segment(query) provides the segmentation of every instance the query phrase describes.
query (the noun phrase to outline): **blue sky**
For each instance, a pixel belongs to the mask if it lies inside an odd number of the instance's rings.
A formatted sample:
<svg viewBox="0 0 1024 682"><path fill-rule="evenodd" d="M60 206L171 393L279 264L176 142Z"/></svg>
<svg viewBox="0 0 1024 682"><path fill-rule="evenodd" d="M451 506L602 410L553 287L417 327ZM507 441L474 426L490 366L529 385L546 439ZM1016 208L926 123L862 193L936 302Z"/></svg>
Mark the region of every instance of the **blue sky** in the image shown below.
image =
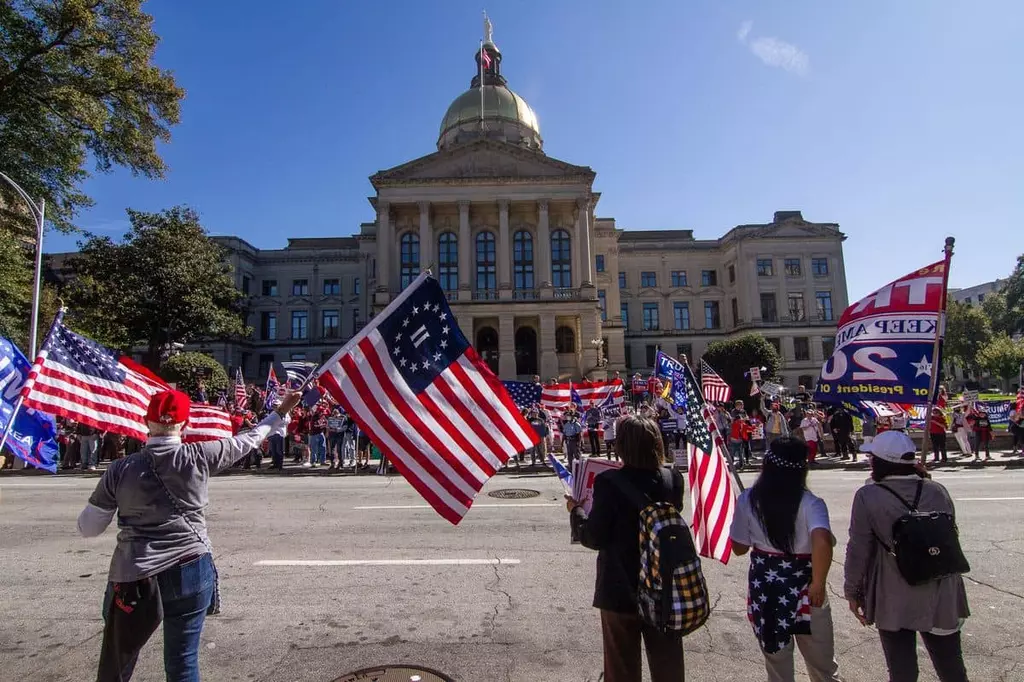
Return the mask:
<svg viewBox="0 0 1024 682"><path fill-rule="evenodd" d="M1024 242L1024 140L1019 69L1024 62L1024 5L1012 1L969 3L952 0L861 0L856 3L715 1L625 3L614 0L571 2L505 2L488 6L508 83L537 111L548 155L594 168L602 198L597 211L627 229L692 228L698 238L715 238L736 224L766 222L777 209L800 209L808 221L837 222L848 236L845 251L851 299L938 258L947 233L959 238L950 286L966 286L1009 274ZM162 151L172 170L163 182L136 178L125 172L96 176L85 186L97 205L79 216L80 227L116 236L126 231L125 206L150 211L185 202L198 209L211 233L240 235L259 247L282 247L287 236L349 235L371 218L369 174L434 151L439 123L450 101L468 87L481 30L481 5L462 1L362 3L312 0L285 3L262 0L153 0L147 5L162 39L157 58L187 91L181 122ZM53 236L47 250L73 249L75 237Z"/></svg>

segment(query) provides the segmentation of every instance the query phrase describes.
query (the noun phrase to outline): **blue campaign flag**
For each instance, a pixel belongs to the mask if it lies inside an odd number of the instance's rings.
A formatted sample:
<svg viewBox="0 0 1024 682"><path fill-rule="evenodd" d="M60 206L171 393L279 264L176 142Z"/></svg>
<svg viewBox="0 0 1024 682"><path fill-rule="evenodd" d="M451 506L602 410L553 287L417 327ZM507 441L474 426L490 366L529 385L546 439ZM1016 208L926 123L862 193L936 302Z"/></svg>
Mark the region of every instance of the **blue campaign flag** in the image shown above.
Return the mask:
<svg viewBox="0 0 1024 682"><path fill-rule="evenodd" d="M683 364L659 350L656 355L656 374L664 379L668 383L667 394L674 409L679 412L685 412L687 404L687 398L685 388Z"/></svg>
<svg viewBox="0 0 1024 682"><path fill-rule="evenodd" d="M556 474L560 480L567 494L572 494L573 488L573 475L568 471L564 465L555 458L554 454L549 452L548 454L548 458Z"/></svg>
<svg viewBox="0 0 1024 682"><path fill-rule="evenodd" d="M583 402L580 395L574 386L570 382L570 397L571 401L579 407L583 407Z"/></svg>
<svg viewBox="0 0 1024 682"><path fill-rule="evenodd" d="M14 418L5 446L15 455L34 467L55 473L59 456L59 450L56 440L57 430L54 417L23 406ZM10 340L0 337L0 433L7 427L15 410L19 394L31 368L31 364L21 352Z"/></svg>

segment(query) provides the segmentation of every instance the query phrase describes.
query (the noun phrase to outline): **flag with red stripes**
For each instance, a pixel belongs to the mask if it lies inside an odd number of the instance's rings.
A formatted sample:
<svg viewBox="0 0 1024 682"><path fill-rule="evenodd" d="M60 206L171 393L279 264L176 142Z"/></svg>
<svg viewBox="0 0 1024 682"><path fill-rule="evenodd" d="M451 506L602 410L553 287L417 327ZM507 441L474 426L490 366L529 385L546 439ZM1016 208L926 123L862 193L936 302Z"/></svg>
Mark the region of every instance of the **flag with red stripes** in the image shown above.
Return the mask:
<svg viewBox="0 0 1024 682"><path fill-rule="evenodd" d="M189 421L182 434L182 441L187 442L201 442L233 437L233 431L230 416L226 410L206 405L193 404L190 410Z"/></svg>
<svg viewBox="0 0 1024 682"><path fill-rule="evenodd" d="M695 543L701 555L717 559L727 564L731 554L731 542L729 532L735 509L735 495L732 478L725 455L726 447L711 408L701 394L701 389L688 365L684 365L683 374L687 399L686 403L689 483L693 511L692 530Z"/></svg>
<svg viewBox="0 0 1024 682"><path fill-rule="evenodd" d="M424 272L317 372L317 380L435 510L454 525L460 523L481 487L511 456L529 449L539 440L534 429L526 422L498 379L470 345L456 323L439 283Z"/></svg>
<svg viewBox="0 0 1024 682"><path fill-rule="evenodd" d="M704 398L709 401L716 403L728 402L731 396L731 388L713 368L706 362L702 358L701 363L701 386Z"/></svg>
<svg viewBox="0 0 1024 682"><path fill-rule="evenodd" d="M561 411L571 402L573 393L578 394L582 407L587 408L595 401L599 406L606 407L624 403L624 393L622 381L613 380L607 381L590 381L570 383L561 383L543 386L541 393L541 405L545 410L554 411Z"/></svg>
<svg viewBox="0 0 1024 682"><path fill-rule="evenodd" d="M247 405L247 392L241 368L239 367L236 371L236 375L234 387L234 402L237 407L245 408Z"/></svg>

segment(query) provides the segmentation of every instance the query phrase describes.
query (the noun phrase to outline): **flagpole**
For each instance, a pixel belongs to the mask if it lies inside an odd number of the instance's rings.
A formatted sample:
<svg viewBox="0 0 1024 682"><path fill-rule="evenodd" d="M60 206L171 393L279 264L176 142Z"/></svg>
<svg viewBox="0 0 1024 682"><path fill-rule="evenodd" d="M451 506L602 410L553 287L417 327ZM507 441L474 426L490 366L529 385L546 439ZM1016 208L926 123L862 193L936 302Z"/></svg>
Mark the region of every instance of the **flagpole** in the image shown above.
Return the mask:
<svg viewBox="0 0 1024 682"><path fill-rule="evenodd" d="M955 237L946 237L944 245L944 256L943 279L939 310L933 346L932 363L927 406L926 411L922 437L921 454L921 464L925 463L927 459L931 422L938 379L941 370L940 353L940 347L945 328L946 318L948 280L955 241Z"/></svg>
<svg viewBox="0 0 1024 682"><path fill-rule="evenodd" d="M484 44L481 38L480 45L480 49L478 57L479 67L479 81L480 103L480 114L481 132L484 128L484 112L485 108L484 101Z"/></svg>

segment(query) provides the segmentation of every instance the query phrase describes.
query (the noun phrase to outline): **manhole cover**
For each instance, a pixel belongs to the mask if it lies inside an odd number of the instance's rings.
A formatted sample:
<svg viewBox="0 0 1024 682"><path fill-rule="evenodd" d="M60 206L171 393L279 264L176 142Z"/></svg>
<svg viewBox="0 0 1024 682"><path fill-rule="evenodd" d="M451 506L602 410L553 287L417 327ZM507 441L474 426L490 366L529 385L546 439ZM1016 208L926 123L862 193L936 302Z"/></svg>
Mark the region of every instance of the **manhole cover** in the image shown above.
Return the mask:
<svg viewBox="0 0 1024 682"><path fill-rule="evenodd" d="M350 673L338 678L333 682L454 682L451 678L435 671L417 666L399 665L369 668Z"/></svg>
<svg viewBox="0 0 1024 682"><path fill-rule="evenodd" d="M531 498L539 496L539 491L527 489L511 488L494 490L488 493L490 497L502 499L522 499Z"/></svg>

